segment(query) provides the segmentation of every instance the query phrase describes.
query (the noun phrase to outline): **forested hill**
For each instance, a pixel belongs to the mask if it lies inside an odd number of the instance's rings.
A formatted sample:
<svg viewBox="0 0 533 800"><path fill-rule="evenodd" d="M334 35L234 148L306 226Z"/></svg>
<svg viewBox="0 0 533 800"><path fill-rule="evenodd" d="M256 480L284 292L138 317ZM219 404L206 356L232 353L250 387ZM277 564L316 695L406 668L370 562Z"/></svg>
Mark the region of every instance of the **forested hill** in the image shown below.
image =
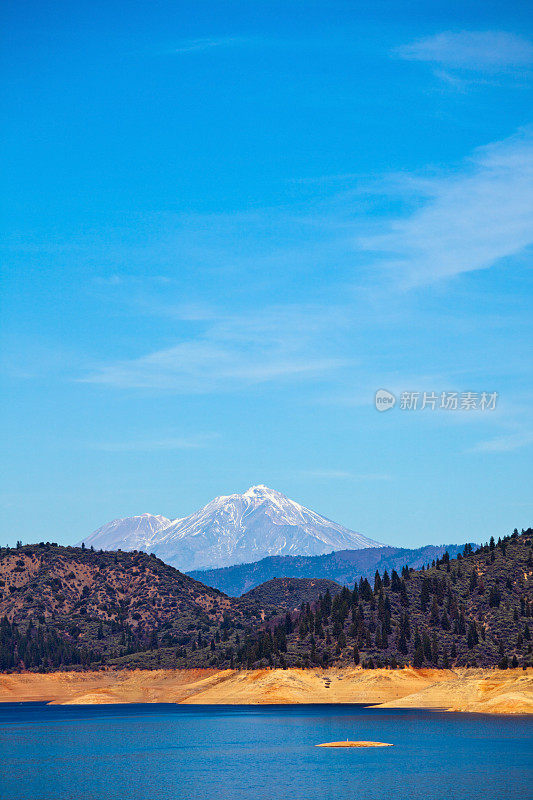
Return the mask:
<svg viewBox="0 0 533 800"><path fill-rule="evenodd" d="M241 605L248 601L253 605L258 605L262 609L295 611L300 607L302 602L313 604L328 592L333 596L341 592L343 587L332 580L320 579L278 578L266 582L248 592L241 597Z"/></svg>
<svg viewBox="0 0 533 800"><path fill-rule="evenodd" d="M531 528L521 534L517 531L495 543L494 539L474 552L468 544L455 560L446 554L429 568L416 571L405 568L399 573L376 573L373 582L363 577L354 588L345 588L333 598L328 593L314 605L305 604L296 616L288 616L258 633L253 641L249 642L245 658L248 665L255 664L260 658L279 663L328 666L334 663L355 662L367 667L404 665L441 667L462 666L523 666L532 664L533 561L532 540L533 532Z"/></svg>
<svg viewBox="0 0 533 800"><path fill-rule="evenodd" d="M208 641L228 625L248 625L255 620L249 606L245 615L232 600L217 590L207 587L156 558L141 552L109 552L41 543L0 550L0 616L3 620L0 636L0 668L58 668L65 665L94 666L114 662L133 666L138 662L152 665L164 658L165 662L184 665L194 639L198 645Z"/></svg>
<svg viewBox="0 0 533 800"><path fill-rule="evenodd" d="M412 664L416 666L521 666L532 662L533 558L531 529L490 542L473 552L469 545L455 560L445 554L427 569L377 572L372 580L364 578L333 596L328 587L316 597L316 581L296 587L305 599L297 611L286 611L290 584L273 582L253 596L236 600L198 582L144 553L100 552L42 544L0 550L0 670L118 667L219 667L303 666L360 663L367 667Z"/></svg>

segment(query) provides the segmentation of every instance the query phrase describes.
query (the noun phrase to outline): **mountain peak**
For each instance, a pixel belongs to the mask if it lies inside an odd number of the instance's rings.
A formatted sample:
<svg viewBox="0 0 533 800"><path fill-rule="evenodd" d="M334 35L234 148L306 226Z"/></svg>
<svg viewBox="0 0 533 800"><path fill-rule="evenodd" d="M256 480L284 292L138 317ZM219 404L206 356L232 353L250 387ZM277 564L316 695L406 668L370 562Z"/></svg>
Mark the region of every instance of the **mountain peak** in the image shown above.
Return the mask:
<svg viewBox="0 0 533 800"><path fill-rule="evenodd" d="M250 487L244 494L246 495L253 494L264 494L279 493L263 484L259 484Z"/></svg>
<svg viewBox="0 0 533 800"><path fill-rule="evenodd" d="M257 561L268 556L279 555L320 555L338 550L372 547L381 545L306 508L277 491L261 483L250 487L243 494L221 495L193 514L171 521L162 516L145 515L114 521L96 531L85 541L100 549L149 550L168 563L184 571L229 566Z"/></svg>
<svg viewBox="0 0 533 800"><path fill-rule="evenodd" d="M270 488L263 484L259 484L250 487L243 495L243 497L274 499L279 499L281 498L287 500L288 498L280 492Z"/></svg>

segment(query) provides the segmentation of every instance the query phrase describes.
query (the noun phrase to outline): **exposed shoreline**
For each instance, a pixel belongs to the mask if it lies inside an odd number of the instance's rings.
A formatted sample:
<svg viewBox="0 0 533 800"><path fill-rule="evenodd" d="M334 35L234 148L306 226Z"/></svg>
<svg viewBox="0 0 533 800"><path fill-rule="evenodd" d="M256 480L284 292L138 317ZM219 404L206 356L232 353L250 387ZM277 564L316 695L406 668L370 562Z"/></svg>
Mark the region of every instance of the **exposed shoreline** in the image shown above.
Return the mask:
<svg viewBox="0 0 533 800"><path fill-rule="evenodd" d="M247 704L359 703L389 708L417 708L501 714L533 714L533 668L504 670L476 668L449 670L404 668L396 670L379 669L367 670L346 667L328 669L285 669L239 671L233 670L154 670L35 673L0 674L0 702L42 701L54 704L111 704L122 703Z"/></svg>
<svg viewBox="0 0 533 800"><path fill-rule="evenodd" d="M390 747L394 746L393 744L380 742L368 741L351 741L347 740L345 741L338 741L319 744L315 745L316 747L325 748L345 748Z"/></svg>

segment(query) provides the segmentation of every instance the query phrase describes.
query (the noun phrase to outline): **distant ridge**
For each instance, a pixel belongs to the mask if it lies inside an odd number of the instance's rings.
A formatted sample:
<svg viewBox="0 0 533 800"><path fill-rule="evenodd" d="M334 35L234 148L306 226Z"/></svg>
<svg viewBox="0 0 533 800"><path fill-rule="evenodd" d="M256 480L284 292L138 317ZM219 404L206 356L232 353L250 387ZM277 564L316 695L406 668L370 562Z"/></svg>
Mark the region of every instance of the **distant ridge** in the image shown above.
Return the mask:
<svg viewBox="0 0 533 800"><path fill-rule="evenodd" d="M361 577L373 577L376 570L383 571L399 570L405 565L417 569L443 556L446 550L452 558L463 550L464 545L452 544L448 545L429 545L415 549L388 547L372 547L356 550L341 550L328 554L312 557L292 556L268 557L254 563L242 564L219 569L193 571L188 573L197 580L218 589L231 596L238 597L265 582L280 577L318 579L328 579L344 585L351 585Z"/></svg>
<svg viewBox="0 0 533 800"><path fill-rule="evenodd" d="M379 546L379 543L344 527L306 508L277 491L258 484L243 493L217 497L198 511L188 516L171 521L165 517L148 514L115 520L103 526L85 539L85 545L104 550L116 549L149 551L182 571L207 568L216 568L255 561L268 556L302 555L311 556L348 548L355 549Z"/></svg>

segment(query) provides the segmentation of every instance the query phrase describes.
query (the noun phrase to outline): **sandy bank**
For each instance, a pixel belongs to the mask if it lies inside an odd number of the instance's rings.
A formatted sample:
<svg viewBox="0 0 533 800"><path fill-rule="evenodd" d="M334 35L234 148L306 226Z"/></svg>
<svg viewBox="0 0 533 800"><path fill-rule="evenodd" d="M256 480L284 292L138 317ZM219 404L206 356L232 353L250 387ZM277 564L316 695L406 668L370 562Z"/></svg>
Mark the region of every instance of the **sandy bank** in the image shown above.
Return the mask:
<svg viewBox="0 0 533 800"><path fill-rule="evenodd" d="M31 673L0 675L0 701L43 701L59 704L104 704L142 702L162 702L196 704L283 704L306 703L361 703L400 708L411 707L507 714L533 713L533 670L495 670L473 669L439 670L432 669L364 670L359 667L327 670L309 669L235 671L199 670L109 671L82 673L68 672L44 674Z"/></svg>
<svg viewBox="0 0 533 800"><path fill-rule="evenodd" d="M392 747L393 745L389 743L376 742L370 741L342 741L326 743L316 745L317 747L332 748L345 748L354 747L358 748L369 747Z"/></svg>

